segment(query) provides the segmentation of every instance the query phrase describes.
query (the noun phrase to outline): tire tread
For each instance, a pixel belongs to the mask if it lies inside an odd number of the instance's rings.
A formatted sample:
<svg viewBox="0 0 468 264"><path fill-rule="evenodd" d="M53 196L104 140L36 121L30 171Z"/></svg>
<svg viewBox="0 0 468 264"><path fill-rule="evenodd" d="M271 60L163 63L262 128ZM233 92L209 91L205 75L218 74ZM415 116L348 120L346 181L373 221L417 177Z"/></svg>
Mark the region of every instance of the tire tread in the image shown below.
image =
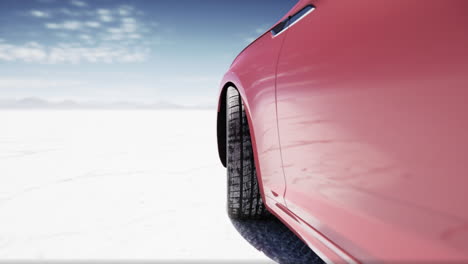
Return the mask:
<svg viewBox="0 0 468 264"><path fill-rule="evenodd" d="M266 209L261 197L257 177L249 128L247 118L242 100L237 90L230 86L227 91L227 102L226 106L227 122L227 158L228 198L227 206L228 214L232 219L256 219L269 218L271 215Z"/></svg>

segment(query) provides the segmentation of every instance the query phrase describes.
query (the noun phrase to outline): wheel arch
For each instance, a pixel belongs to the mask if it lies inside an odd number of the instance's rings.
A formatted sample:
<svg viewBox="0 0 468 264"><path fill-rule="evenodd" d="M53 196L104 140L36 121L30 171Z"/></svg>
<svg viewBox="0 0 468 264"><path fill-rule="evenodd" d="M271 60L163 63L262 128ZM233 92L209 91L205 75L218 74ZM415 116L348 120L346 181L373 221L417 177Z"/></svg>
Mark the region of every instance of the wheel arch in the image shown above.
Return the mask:
<svg viewBox="0 0 468 264"><path fill-rule="evenodd" d="M220 160L224 167L227 167L227 160L226 153L227 149L226 138L226 121L226 97L227 89L230 87L238 88L232 82L228 82L224 84L220 92L218 105L217 122L217 139L218 153Z"/></svg>
<svg viewBox="0 0 468 264"><path fill-rule="evenodd" d="M231 87L235 88L239 93L243 102L247 117L248 121L249 129L251 133L252 141L254 152L255 157L257 156L255 142L253 132L253 126L248 101L246 97L246 94L242 86L233 73L228 73L230 78L226 78L227 80L223 81L223 85L221 87L219 95L218 107L217 120L217 137L218 153L220 160L225 168L227 164L226 149L226 98L227 88Z"/></svg>
<svg viewBox="0 0 468 264"><path fill-rule="evenodd" d="M228 87L234 87L239 93L244 104L244 108L247 117L252 144L256 172L261 195L267 209L271 212L271 210L266 202L267 196L266 198L262 177L262 173L260 167L260 162L258 153L257 142L255 134L255 128L253 124L253 119L247 94L241 82L233 72L228 72L220 87L217 118L217 135L218 151L219 157L224 167L227 167L227 160L226 153L227 147L226 136L226 104L227 102L226 97Z"/></svg>

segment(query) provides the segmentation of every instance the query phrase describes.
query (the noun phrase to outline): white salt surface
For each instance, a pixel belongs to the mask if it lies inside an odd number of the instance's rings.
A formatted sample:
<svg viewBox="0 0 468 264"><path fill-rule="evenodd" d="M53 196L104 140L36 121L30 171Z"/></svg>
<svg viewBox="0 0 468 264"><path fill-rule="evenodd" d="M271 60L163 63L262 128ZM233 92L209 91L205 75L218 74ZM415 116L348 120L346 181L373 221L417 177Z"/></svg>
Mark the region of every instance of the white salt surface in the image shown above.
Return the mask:
<svg viewBox="0 0 468 264"><path fill-rule="evenodd" d="M216 144L216 111L175 110L169 111L32 111L0 111L0 259L60 259L75 260L79 259L192 260L241 260L268 261L266 257L248 244L236 231L229 221L225 212L226 183L225 170L218 160Z"/></svg>

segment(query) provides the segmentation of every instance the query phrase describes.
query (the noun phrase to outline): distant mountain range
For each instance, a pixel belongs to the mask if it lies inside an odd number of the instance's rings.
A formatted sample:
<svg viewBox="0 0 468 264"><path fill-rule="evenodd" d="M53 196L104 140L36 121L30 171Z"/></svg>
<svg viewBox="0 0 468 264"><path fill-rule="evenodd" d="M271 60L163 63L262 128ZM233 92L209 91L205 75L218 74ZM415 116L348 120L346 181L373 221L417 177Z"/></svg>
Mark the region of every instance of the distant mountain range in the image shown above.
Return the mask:
<svg viewBox="0 0 468 264"><path fill-rule="evenodd" d="M29 97L16 100L4 99L0 99L0 110L15 109L42 109L73 110L83 109L84 110L88 109L117 110L129 110L136 109L134 110L168 109L213 109L217 106L211 105L200 105L186 106L164 101L153 103L147 103L149 104L127 101L103 102L79 102L71 100L55 101L51 101L35 97Z"/></svg>

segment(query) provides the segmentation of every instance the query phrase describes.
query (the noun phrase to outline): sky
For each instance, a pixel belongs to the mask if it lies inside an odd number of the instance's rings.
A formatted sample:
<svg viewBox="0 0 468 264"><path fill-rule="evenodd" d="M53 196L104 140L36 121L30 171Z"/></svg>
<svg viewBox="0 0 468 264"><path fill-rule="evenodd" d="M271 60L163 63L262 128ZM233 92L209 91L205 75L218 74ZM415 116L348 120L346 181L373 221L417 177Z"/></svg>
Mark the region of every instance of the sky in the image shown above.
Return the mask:
<svg viewBox="0 0 468 264"><path fill-rule="evenodd" d="M107 102L127 101L143 103L167 102L185 105L216 105L218 88L223 75L239 52L252 41L263 33L293 7L297 0L137 0L130 1L112 0L0 0L0 99L17 99L35 97L53 101L65 100Z"/></svg>

